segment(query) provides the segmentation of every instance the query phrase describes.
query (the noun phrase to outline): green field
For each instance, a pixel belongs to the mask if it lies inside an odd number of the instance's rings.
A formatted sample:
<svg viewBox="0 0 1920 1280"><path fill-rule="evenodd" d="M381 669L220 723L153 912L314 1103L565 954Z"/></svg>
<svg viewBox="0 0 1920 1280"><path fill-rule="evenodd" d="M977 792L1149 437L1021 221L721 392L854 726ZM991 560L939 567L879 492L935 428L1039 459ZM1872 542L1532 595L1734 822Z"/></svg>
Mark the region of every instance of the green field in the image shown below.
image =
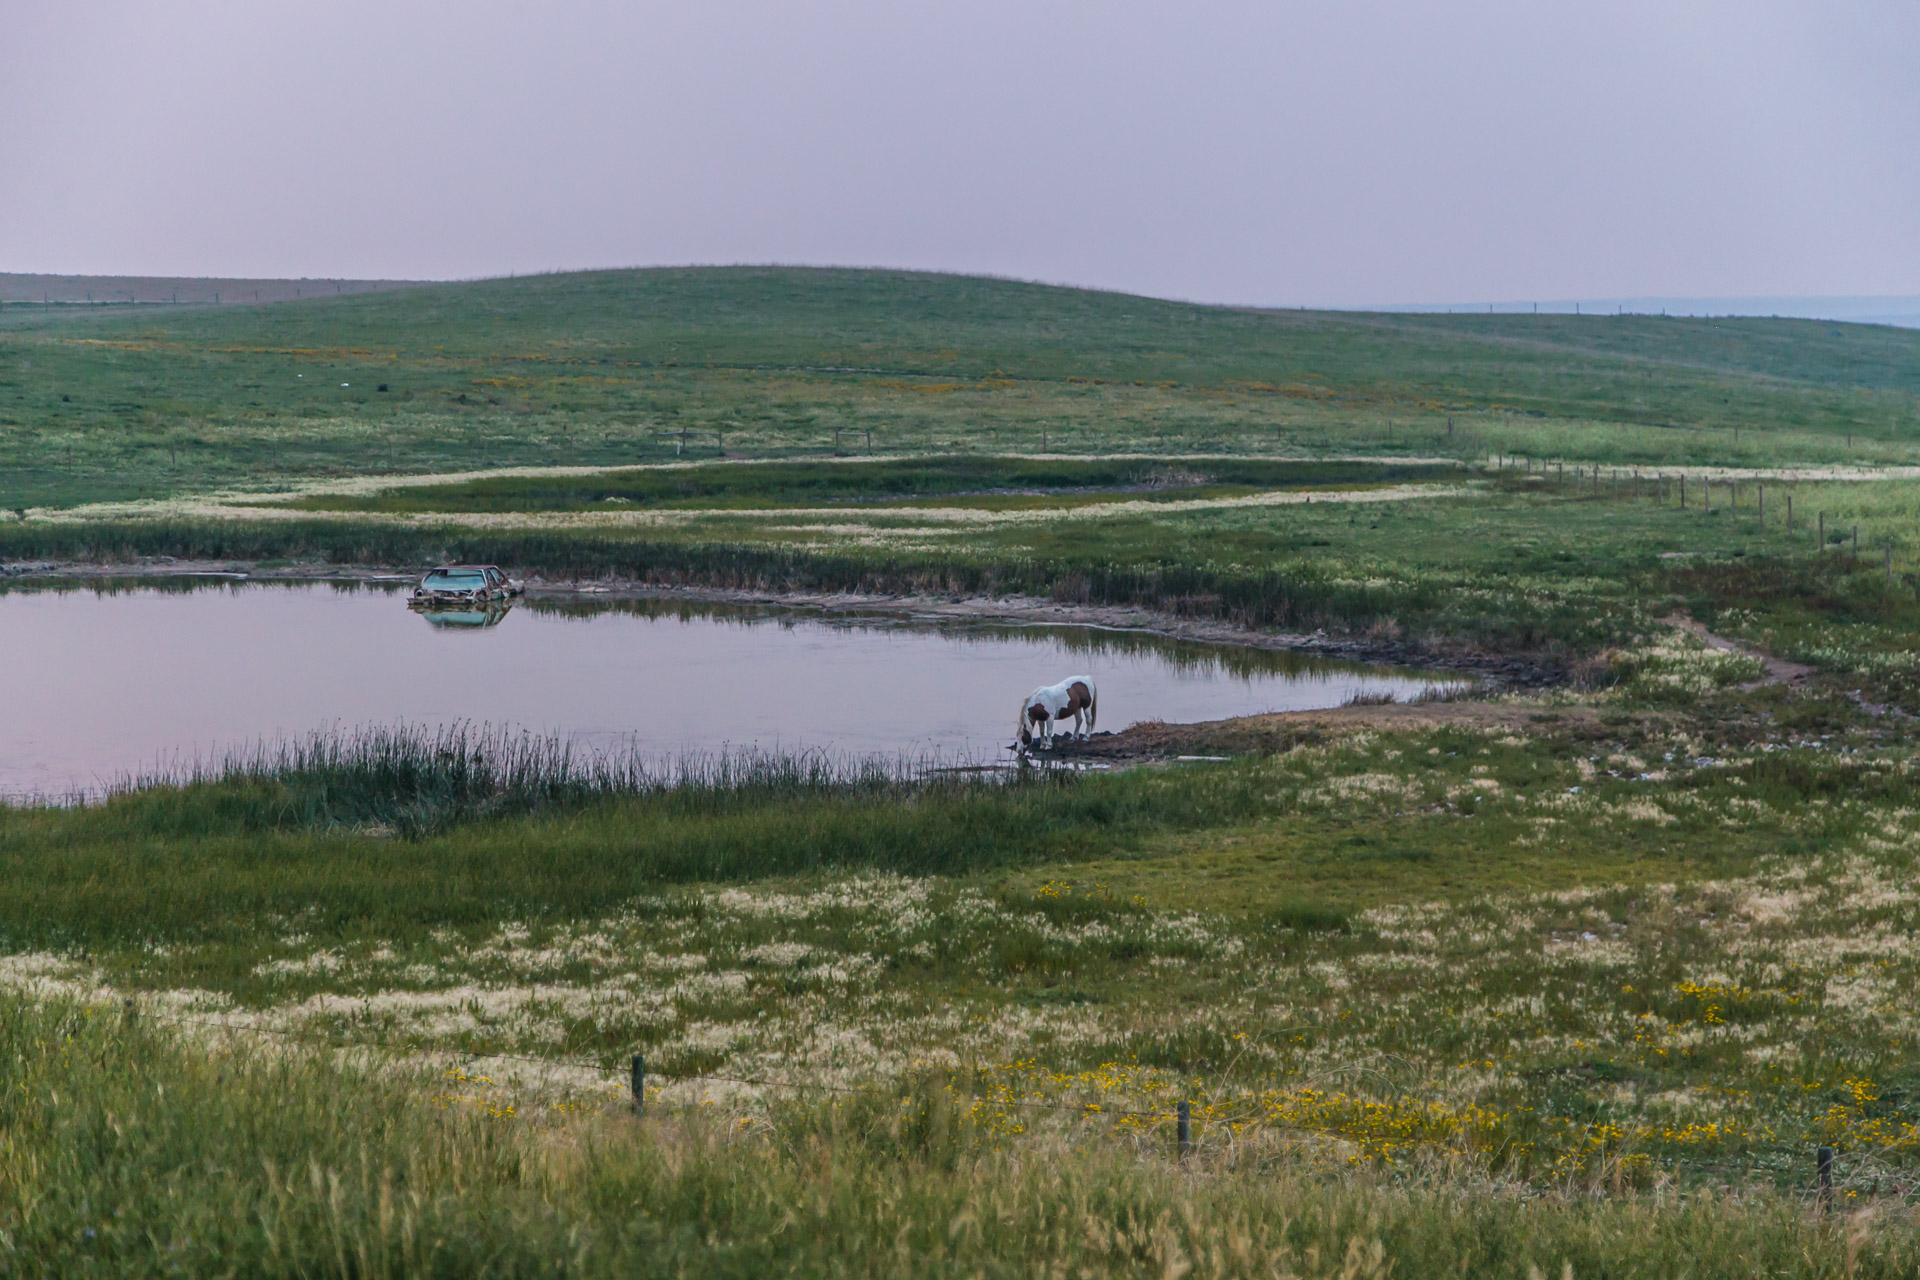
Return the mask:
<svg viewBox="0 0 1920 1280"><path fill-rule="evenodd" d="M1259 312L964 277L887 272L745 268L594 273L493 281L275 305L108 315L28 306L0 310L0 505L22 507L175 494L230 484L269 485L300 477L444 471L503 465L607 465L690 457L950 452L1209 453L1297 456L1341 452L1479 457L1493 451L1651 464L1920 460L1920 333L1803 321Z"/></svg>
<svg viewBox="0 0 1920 1280"><path fill-rule="evenodd" d="M1139 624L1311 633L1376 654L1452 659L1545 682L1458 701L1164 731L1153 761L1104 775L1037 770L1006 782L772 757L692 764L676 779L511 738L331 737L69 808L0 806L0 1244L0 1273L1438 1276L1912 1274L1920 1151L1920 824L1920 481L1896 468L1920 464L1920 333L1799 321L1254 312L952 276L732 268L536 277L277 305L140 314L0 308L0 560L136 568L158 556L312 568L485 560L540 579L886 597L992 597L1137 610ZM1810 1196L1817 1147L1838 1150L1832 1200ZM624 1097L633 1053L651 1070L645 1118ZM1195 1150L1176 1155L1174 1105L1189 1103Z"/></svg>

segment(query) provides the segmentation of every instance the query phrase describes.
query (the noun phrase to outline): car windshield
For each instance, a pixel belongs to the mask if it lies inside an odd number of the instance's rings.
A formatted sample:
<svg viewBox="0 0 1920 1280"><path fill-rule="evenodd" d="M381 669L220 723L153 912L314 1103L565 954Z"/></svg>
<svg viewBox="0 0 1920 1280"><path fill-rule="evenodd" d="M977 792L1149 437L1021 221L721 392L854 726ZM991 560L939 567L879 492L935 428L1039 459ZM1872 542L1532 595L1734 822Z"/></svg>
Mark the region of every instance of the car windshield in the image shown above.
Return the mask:
<svg viewBox="0 0 1920 1280"><path fill-rule="evenodd" d="M485 576L479 571L455 571L437 570L428 574L422 585L428 589L445 590L471 590L485 586Z"/></svg>

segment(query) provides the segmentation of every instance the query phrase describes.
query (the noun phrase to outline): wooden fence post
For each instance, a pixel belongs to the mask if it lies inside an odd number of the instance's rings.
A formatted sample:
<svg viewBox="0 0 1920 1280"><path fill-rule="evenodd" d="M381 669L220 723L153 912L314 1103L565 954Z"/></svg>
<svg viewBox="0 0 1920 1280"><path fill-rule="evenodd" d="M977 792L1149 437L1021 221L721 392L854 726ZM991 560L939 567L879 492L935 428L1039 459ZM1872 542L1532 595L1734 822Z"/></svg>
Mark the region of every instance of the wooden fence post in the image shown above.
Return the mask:
<svg viewBox="0 0 1920 1280"><path fill-rule="evenodd" d="M1834 1196L1833 1181L1834 1149L1828 1146L1819 1146L1816 1152L1816 1184L1819 1203L1822 1208L1831 1208Z"/></svg>
<svg viewBox="0 0 1920 1280"><path fill-rule="evenodd" d="M636 1053L631 1058L631 1103L635 1115L644 1114L645 1096L645 1072L643 1055Z"/></svg>
<svg viewBox="0 0 1920 1280"><path fill-rule="evenodd" d="M1189 1101L1183 1100L1178 1103L1177 1112L1177 1153L1179 1158L1183 1160L1191 1153L1190 1106Z"/></svg>

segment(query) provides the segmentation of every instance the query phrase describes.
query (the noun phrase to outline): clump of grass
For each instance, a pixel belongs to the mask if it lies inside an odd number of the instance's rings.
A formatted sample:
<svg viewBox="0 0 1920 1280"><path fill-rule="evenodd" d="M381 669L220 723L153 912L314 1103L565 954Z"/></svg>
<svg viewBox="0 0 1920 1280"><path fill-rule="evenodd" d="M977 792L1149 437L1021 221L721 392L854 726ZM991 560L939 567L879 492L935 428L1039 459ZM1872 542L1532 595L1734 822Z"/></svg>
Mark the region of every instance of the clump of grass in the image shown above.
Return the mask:
<svg viewBox="0 0 1920 1280"><path fill-rule="evenodd" d="M1710 647L1698 638L1683 633L1655 643L1611 654L1609 665L1615 695L1659 701L1691 703L1714 692L1759 679L1766 671L1760 659L1735 651Z"/></svg>

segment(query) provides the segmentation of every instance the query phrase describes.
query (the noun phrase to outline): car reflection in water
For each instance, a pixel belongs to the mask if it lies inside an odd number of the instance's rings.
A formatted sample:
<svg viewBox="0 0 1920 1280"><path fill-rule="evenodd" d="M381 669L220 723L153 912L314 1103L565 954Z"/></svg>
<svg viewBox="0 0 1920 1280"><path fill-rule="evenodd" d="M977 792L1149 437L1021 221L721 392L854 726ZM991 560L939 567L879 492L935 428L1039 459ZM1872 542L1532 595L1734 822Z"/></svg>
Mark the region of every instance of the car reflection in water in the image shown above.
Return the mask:
<svg viewBox="0 0 1920 1280"><path fill-rule="evenodd" d="M522 585L493 565L442 565L430 571L412 593L407 606L437 628L460 629L488 628L497 625L510 609L512 600L522 594Z"/></svg>
<svg viewBox="0 0 1920 1280"><path fill-rule="evenodd" d="M436 629L463 630L486 628L497 626L512 609L511 602L502 601L465 607L410 602L408 607Z"/></svg>

